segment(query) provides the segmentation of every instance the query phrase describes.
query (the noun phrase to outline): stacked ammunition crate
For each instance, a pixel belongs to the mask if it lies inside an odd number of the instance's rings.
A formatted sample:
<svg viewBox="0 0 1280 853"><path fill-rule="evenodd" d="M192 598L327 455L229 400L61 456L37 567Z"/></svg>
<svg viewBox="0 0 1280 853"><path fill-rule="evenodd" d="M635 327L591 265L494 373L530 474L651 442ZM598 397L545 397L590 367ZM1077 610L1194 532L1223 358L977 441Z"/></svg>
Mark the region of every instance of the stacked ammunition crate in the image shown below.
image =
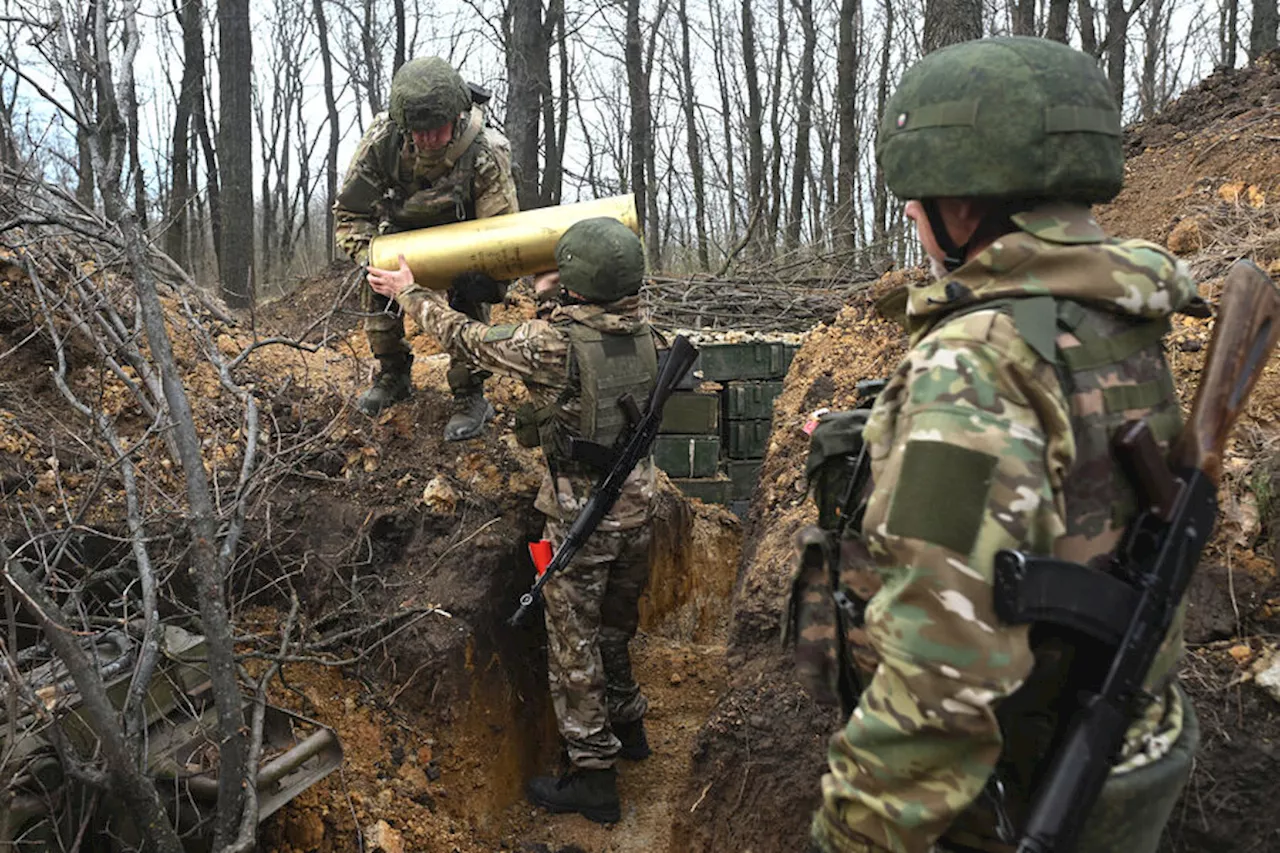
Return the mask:
<svg viewBox="0 0 1280 853"><path fill-rule="evenodd" d="M654 446L655 461L687 495L709 502L726 505L743 516L759 476L760 466L768 446L773 400L781 391L784 377L797 347L783 342L760 341L744 343L703 343L689 381L689 390L677 392L668 400L660 434ZM693 391L694 383L715 382L722 390L712 393Z"/></svg>

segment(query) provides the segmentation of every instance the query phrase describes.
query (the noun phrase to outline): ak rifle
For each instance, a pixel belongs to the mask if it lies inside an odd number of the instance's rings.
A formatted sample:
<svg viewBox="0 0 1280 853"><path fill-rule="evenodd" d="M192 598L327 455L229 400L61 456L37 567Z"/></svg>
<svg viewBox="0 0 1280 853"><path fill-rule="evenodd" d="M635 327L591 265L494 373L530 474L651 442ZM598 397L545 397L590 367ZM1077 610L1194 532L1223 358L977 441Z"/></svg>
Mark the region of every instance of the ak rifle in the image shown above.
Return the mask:
<svg viewBox="0 0 1280 853"><path fill-rule="evenodd" d="M571 525L562 543L528 592L521 596L519 607L508 623L513 627L521 625L549 579L566 566L612 508L620 494L624 484L637 464L648 455L659 430L666 402L696 360L699 351L683 336L677 336L670 348L649 397L643 413L639 413L629 396L618 403L631 414L631 427L625 440L613 455L605 473L598 479L587 502Z"/></svg>
<svg viewBox="0 0 1280 853"><path fill-rule="evenodd" d="M1227 439L1280 337L1280 289L1254 264L1244 259L1233 266L1227 277L1212 337L1189 418L1164 459L1145 421L1132 421L1122 426L1114 440L1116 455L1133 480L1142 509L1129 526L1112 558L1112 572L1104 573L1073 563L1003 550L996 555L997 609L1006 622L1056 621L1103 641L1114 651L1098 670L1105 673L1096 692L1088 693L1067 728L1035 795L1017 847L1018 853L1071 853L1123 745L1125 732L1147 698L1143 683L1171 626L1216 519L1218 486ZM1084 604L1073 609L1059 604L1071 584Z"/></svg>

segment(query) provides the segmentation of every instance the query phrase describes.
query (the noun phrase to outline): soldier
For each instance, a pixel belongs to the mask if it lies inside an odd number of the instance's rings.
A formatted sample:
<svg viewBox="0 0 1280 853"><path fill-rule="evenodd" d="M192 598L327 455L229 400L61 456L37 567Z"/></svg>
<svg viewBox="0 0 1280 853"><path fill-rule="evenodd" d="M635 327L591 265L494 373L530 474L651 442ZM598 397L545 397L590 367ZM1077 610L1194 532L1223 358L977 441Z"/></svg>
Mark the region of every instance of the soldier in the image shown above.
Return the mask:
<svg viewBox="0 0 1280 853"><path fill-rule="evenodd" d="M618 400L625 392L642 401L649 395L657 375L655 343L638 298L645 264L640 239L618 220L598 217L570 226L555 248L558 271L537 278L534 290L542 295L558 293L558 303L546 317L515 325L486 326L450 309L445 295L418 287L403 257L398 271L369 269L369 283L378 293L393 298L447 351L491 372L522 379L533 401L517 415L516 437L526 446L541 445L548 467L534 506L546 516L544 537L558 549L602 471L569 455L570 438L611 446L624 424ZM654 487L653 461L645 459L632 471L615 505L566 569L553 577L544 588L551 696L570 764L562 777L535 777L526 786L530 802L555 812L577 812L599 823L619 820L615 759L643 760L650 752L642 720L648 704L632 674L628 648L638 623L638 599L646 584Z"/></svg>
<svg viewBox="0 0 1280 853"><path fill-rule="evenodd" d="M810 827L815 851L1009 851L1055 739L1073 709L1088 652L1046 624L1011 626L998 619L993 603L993 557L998 549L1015 548L1102 567L1137 505L1134 489L1108 453L1111 436L1123 420L1146 416L1163 446L1178 433L1182 416L1161 342L1173 313L1191 304L1197 291L1184 266L1154 243L1107 238L1088 207L1115 197L1123 182L1120 116L1105 79L1091 58L1062 44L1034 38L993 38L956 45L927 55L905 74L883 117L877 154L888 185L905 205L936 279L908 287L906 322L912 347L881 392L864 430L873 483L857 538L884 584L865 607L865 631L879 664L861 678L864 689L845 727L831 738L821 806ZM1198 732L1191 704L1173 679L1182 636L1177 625L1149 678L1150 701L1136 720L1077 850L1152 852L1189 770Z"/></svg>
<svg viewBox="0 0 1280 853"><path fill-rule="evenodd" d="M334 209L336 242L358 264L367 265L371 239L381 233L402 231L517 212L518 204L511 172L509 143L501 133L485 125L484 110L460 75L443 59L431 57L410 60L395 73L391 85L389 113L378 114L363 136L352 159ZM358 399L359 409L372 417L410 394L412 355L404 339L403 316L385 299L366 287L361 291L366 337L381 369L372 387ZM445 428L445 440L462 440L478 436L495 412L483 394L483 381L490 375L462 359L451 362L447 377L454 396L454 412ZM478 273L454 287L454 305L474 320L488 321L489 304L503 300L506 286Z"/></svg>

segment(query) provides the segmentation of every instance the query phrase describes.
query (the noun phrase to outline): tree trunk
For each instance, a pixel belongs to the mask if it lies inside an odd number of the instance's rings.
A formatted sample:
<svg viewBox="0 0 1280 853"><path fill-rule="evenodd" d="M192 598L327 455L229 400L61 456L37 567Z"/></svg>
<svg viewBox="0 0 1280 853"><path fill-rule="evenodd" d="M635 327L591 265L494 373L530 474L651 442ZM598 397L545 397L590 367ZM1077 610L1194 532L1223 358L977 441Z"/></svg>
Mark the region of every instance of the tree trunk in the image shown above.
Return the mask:
<svg viewBox="0 0 1280 853"><path fill-rule="evenodd" d="M885 29L881 55L877 93L876 117L882 116L889 96L889 71L891 56L892 41L894 37L894 0L883 0L885 15ZM889 254L885 243L888 233L888 191L880 165L878 160L875 167L875 183L873 189L873 211L872 236L873 242L883 254ZM876 137L878 142L879 125L877 124Z"/></svg>
<svg viewBox="0 0 1280 853"><path fill-rule="evenodd" d="M1012 31L1013 35L1032 36L1036 35L1035 17L1036 9L1036 0L1016 0L1013 12Z"/></svg>
<svg viewBox="0 0 1280 853"><path fill-rule="evenodd" d="M367 95L370 111L376 115L384 109L384 101L381 94L381 59L379 47L375 41L376 13L374 0L363 0L363 18L360 37Z"/></svg>
<svg viewBox="0 0 1280 853"><path fill-rule="evenodd" d="M552 95L552 80L550 70L550 46L557 43L562 62L567 62L564 38L564 0L550 0L543 26L543 38L542 63L538 66L539 87L542 97L544 149L544 166L540 182L539 198L542 206L558 205L561 191L563 162L562 140L558 135L559 124L556 118L556 103ZM567 105L562 97L561 110L567 109ZM562 85L565 71L562 63ZM557 32L560 38L556 42Z"/></svg>
<svg viewBox="0 0 1280 853"><path fill-rule="evenodd" d="M698 132L696 96L693 83L689 24L686 0L679 0L677 12L681 36L680 70L683 93L682 104L686 126L686 152L691 173L694 197L694 212L698 269L704 271L710 270L709 248L706 224L706 200L701 145Z"/></svg>
<svg viewBox="0 0 1280 853"><path fill-rule="evenodd" d="M810 174L810 139L812 127L812 107L815 72L816 35L811 0L791 0L799 14L803 37L800 77L801 85L797 115L796 136L792 171L791 203L787 227L786 245L789 250L799 246L803 219L805 190Z"/></svg>
<svg viewBox="0 0 1280 853"><path fill-rule="evenodd" d="M544 32L540 0L510 0L504 14L508 87L505 128L511 144L513 176L521 209L532 209L541 206L538 158L541 113L544 94L542 87L542 71L548 64L548 47L543 38Z"/></svg>
<svg viewBox="0 0 1280 853"><path fill-rule="evenodd" d="M732 135L732 123L733 105L729 95L728 78L725 67L727 59L727 45L724 39L724 31L722 11L717 1L713 14L713 54L721 105L720 113L725 161L726 188L728 195L728 213L727 226L730 240L736 239L738 228L738 210L736 190L734 154L735 148Z"/></svg>
<svg viewBox="0 0 1280 853"><path fill-rule="evenodd" d="M743 68L748 97L746 124L748 155L748 221L762 208L764 201L763 109L759 83L754 36L755 31L751 0L742 0L741 24L742 34Z"/></svg>
<svg viewBox="0 0 1280 853"><path fill-rule="evenodd" d="M639 0L627 0L624 51L630 109L630 172L632 191L634 192L641 233L648 233L649 195L649 184L647 172L649 146L651 142L649 95L643 64L644 48L640 24ZM652 268L657 247L648 243L646 250Z"/></svg>
<svg viewBox="0 0 1280 853"><path fill-rule="evenodd" d="M1091 0L1077 0L1077 8L1082 50L1087 53L1097 58L1099 54L1095 22L1096 13Z"/></svg>
<svg viewBox="0 0 1280 853"><path fill-rule="evenodd" d="M1068 29L1070 0L1049 0L1049 5L1046 24L1046 38L1066 44L1068 41Z"/></svg>
<svg viewBox="0 0 1280 853"><path fill-rule="evenodd" d="M1238 18L1239 0L1222 0L1222 5L1220 9L1220 66L1227 68L1234 68L1238 51Z"/></svg>
<svg viewBox="0 0 1280 853"><path fill-rule="evenodd" d="M220 119L218 149L221 157L223 250L221 259L220 278L225 301L231 307L250 307L254 301L254 223L252 119L251 37L248 0L218 0L219 41L219 85Z"/></svg>
<svg viewBox="0 0 1280 853"><path fill-rule="evenodd" d="M334 88L333 62L329 44L328 29L323 7L323 0L312 0L313 11L319 43L324 74L324 89L329 137L325 171L327 192L325 204L325 220L326 258L332 264L336 257L336 245L333 238L334 228L333 206L336 200L338 173L337 159L340 140L339 117Z"/></svg>
<svg viewBox="0 0 1280 853"><path fill-rule="evenodd" d="M926 0L922 40L924 53L929 53L942 47L965 41L982 38L982 0Z"/></svg>
<svg viewBox="0 0 1280 853"><path fill-rule="evenodd" d="M1254 0L1248 57L1251 62L1255 61L1268 51L1275 50L1277 46L1277 31L1280 26L1280 11L1277 0Z"/></svg>
<svg viewBox="0 0 1280 853"><path fill-rule="evenodd" d="M183 34L183 73L176 103L174 125L171 141L171 184L170 203L168 211L169 226L165 238L166 251L177 263L191 271L191 262L187 255L188 211L191 195L191 187L188 177L192 161L190 151L193 139L191 131L192 117L197 103L202 96L204 68L203 16L201 0L185 0L174 10Z"/></svg>
<svg viewBox="0 0 1280 853"><path fill-rule="evenodd" d="M208 120L208 107L211 103L212 93L203 92L197 102L197 110L193 117L206 165L206 194L208 198L208 219L217 270L222 270L222 210L221 179L218 156L213 144L213 138Z"/></svg>
<svg viewBox="0 0 1280 853"><path fill-rule="evenodd" d="M756 245L767 256L771 256L777 247L783 192L782 163L783 145L782 110L782 88L783 72L787 58L787 29L785 0L775 0L775 12L777 29L772 78L770 82L770 107L769 118L772 140L769 155L769 171L766 189L769 196L769 202L766 209L765 228L758 232Z"/></svg>
<svg viewBox="0 0 1280 853"><path fill-rule="evenodd" d="M1124 105L1125 80L1127 52L1127 29L1131 12L1126 8L1124 0L1106 0L1106 16L1107 32L1105 42L1105 48L1107 59L1107 74L1117 107L1123 115Z"/></svg>
<svg viewBox="0 0 1280 853"><path fill-rule="evenodd" d="M394 0L393 8L394 12L395 42L392 70L392 76L406 62L406 13L404 0Z"/></svg>
<svg viewBox="0 0 1280 853"><path fill-rule="evenodd" d="M838 118L838 146L836 190L836 202L832 218L834 244L837 251L855 249L857 236L853 227L854 188L856 177L859 145L855 79L859 71L859 50L858 31L855 24L860 17L860 0L841 0L838 28L837 81L835 110Z"/></svg>

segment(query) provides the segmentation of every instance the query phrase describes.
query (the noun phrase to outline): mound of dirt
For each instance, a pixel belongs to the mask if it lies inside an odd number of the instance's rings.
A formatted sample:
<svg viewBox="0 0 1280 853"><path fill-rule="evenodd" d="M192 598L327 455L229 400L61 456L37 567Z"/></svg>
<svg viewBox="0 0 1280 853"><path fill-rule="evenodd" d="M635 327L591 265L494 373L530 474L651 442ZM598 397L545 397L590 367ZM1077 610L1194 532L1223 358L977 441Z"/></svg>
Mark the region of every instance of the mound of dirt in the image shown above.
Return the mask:
<svg viewBox="0 0 1280 853"><path fill-rule="evenodd" d="M807 438L798 427L819 406L851 408L857 381L889 374L905 350L901 328L872 314L870 298L904 281L904 273L891 273L866 297L847 307L831 325L816 328L796 357L774 411L773 436L747 523L743 567L734 599L728 659L732 674L728 689L699 735L694 774L684 794L693 811L682 815L677 831L682 850L803 851L810 816L817 805L827 737L841 722L810 699L792 676L792 664L778 642L779 619L794 560L792 537L814 514L802 481ZM1280 720L1274 699L1250 682L1249 666L1280 628L1280 590L1274 561L1280 526L1276 500L1280 357L1267 366L1228 452L1222 495L1222 522L1189 596L1186 680L1206 730L1192 781L1165 837L1164 851L1271 850L1280 835L1280 819L1255 796L1260 781L1275 777ZM1280 55L1274 53L1250 69L1219 73L1187 93L1162 116L1127 133L1129 155L1125 192L1097 213L1109 232L1164 242L1184 257L1201 283L1202 295L1215 302L1229 263L1244 254L1280 274L1280 71ZM1213 322L1179 317L1170 343L1170 359L1183 400L1190 404Z"/></svg>

